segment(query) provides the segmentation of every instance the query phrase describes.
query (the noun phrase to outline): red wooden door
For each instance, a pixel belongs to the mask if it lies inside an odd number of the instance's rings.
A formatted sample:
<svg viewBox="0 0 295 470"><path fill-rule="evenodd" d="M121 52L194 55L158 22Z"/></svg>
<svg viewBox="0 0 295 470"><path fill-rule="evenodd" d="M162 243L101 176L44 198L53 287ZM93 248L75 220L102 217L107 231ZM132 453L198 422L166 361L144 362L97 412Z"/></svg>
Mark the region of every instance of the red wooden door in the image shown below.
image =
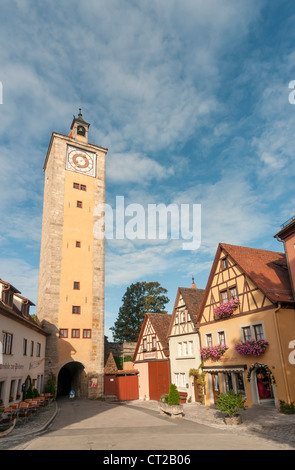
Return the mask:
<svg viewBox="0 0 295 470"><path fill-rule="evenodd" d="M104 394L107 395L112 395L117 396L117 379L116 375L105 375L104 378Z"/></svg>
<svg viewBox="0 0 295 470"><path fill-rule="evenodd" d="M161 396L169 393L170 383L170 372L169 361L155 361L153 362L149 362L149 389L150 399L153 400L159 401Z"/></svg>
<svg viewBox="0 0 295 470"><path fill-rule="evenodd" d="M120 376L116 377L117 379L117 396L119 401L135 400L140 398L139 397L138 377L137 375L134 375L130 376Z"/></svg>

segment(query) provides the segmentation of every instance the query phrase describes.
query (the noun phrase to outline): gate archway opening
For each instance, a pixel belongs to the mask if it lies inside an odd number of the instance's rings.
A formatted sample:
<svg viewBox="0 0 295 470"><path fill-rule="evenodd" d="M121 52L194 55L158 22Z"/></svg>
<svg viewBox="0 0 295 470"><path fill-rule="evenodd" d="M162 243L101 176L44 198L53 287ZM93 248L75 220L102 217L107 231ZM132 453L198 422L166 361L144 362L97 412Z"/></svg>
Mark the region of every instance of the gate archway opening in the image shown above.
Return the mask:
<svg viewBox="0 0 295 470"><path fill-rule="evenodd" d="M74 390L77 397L87 397L87 379L83 364L79 362L72 361L64 365L60 370L58 375L57 388L57 396L68 396L71 390Z"/></svg>

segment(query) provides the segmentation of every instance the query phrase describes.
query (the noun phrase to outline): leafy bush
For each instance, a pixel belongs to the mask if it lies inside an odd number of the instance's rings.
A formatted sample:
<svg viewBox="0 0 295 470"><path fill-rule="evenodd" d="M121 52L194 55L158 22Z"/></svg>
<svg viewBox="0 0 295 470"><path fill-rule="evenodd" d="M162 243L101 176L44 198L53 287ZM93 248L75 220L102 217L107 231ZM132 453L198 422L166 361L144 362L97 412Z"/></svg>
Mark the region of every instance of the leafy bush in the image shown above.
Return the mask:
<svg viewBox="0 0 295 470"><path fill-rule="evenodd" d="M240 409L246 410L245 401L247 400L244 398L239 394L235 394L233 390L223 394L219 394L216 400L216 408L223 413L224 413L231 417L232 416L236 415L237 411Z"/></svg>
<svg viewBox="0 0 295 470"><path fill-rule="evenodd" d="M294 414L295 412L295 402L287 403L282 400L280 400L280 404L279 411L284 414Z"/></svg>
<svg viewBox="0 0 295 470"><path fill-rule="evenodd" d="M168 404L171 405L179 405L180 403L180 396L175 384L171 384L170 387L168 397Z"/></svg>
<svg viewBox="0 0 295 470"><path fill-rule="evenodd" d="M34 395L33 390L31 384L28 389L25 391L24 396L25 399L30 399L34 398Z"/></svg>
<svg viewBox="0 0 295 470"><path fill-rule="evenodd" d="M165 394L160 397L160 402L167 403L168 403L168 394Z"/></svg>
<svg viewBox="0 0 295 470"><path fill-rule="evenodd" d="M56 395L56 376L52 373L50 373L45 388L45 393L49 393L54 396Z"/></svg>

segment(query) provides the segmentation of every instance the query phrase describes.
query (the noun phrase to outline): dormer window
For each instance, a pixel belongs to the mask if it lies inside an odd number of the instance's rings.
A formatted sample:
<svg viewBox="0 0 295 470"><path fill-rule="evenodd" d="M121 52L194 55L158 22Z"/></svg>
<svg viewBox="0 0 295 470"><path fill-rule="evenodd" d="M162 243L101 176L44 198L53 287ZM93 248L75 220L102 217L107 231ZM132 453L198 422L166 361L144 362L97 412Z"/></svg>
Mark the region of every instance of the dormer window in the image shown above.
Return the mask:
<svg viewBox="0 0 295 470"><path fill-rule="evenodd" d="M4 289L2 292L2 301L7 305L11 307L12 307L13 301L13 295L12 291L8 288L9 289Z"/></svg>

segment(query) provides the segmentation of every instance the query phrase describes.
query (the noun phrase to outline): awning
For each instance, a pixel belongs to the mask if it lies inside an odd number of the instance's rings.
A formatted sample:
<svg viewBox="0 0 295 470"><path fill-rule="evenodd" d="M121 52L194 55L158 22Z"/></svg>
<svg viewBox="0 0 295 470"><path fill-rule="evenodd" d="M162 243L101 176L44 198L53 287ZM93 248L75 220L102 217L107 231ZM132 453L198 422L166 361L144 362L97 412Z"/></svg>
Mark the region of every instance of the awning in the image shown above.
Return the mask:
<svg viewBox="0 0 295 470"><path fill-rule="evenodd" d="M247 369L247 365L236 365L231 366L213 366L203 367L202 370L207 373L212 373L225 372L229 373L230 372L243 372Z"/></svg>

